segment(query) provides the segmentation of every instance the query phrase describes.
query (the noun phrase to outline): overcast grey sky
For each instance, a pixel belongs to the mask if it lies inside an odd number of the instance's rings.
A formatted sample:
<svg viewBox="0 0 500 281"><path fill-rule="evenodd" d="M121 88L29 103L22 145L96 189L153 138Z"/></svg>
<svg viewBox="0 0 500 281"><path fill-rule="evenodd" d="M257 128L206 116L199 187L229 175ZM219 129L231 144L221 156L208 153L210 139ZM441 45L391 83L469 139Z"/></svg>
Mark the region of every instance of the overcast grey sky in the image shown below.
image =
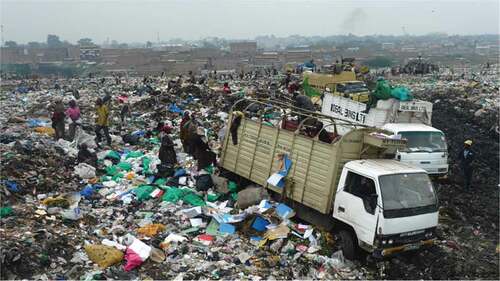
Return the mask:
<svg viewBox="0 0 500 281"><path fill-rule="evenodd" d="M74 42L83 37L91 37L97 44L107 39L125 42L135 42L156 41L158 32L161 40L167 40L172 38L197 39L212 36L222 37L230 39L251 39L259 35L287 36L292 34L321 36L352 33L357 35L378 34L403 34L402 27L410 34L423 34L431 32L445 32L449 34L470 34L499 33L499 0L436 0L432 1L420 0L354 0L346 1L324 0L134 0L7 0L0 0L0 20L4 30L4 41L13 40L23 44L29 41L45 41L47 34L57 34L62 39Z"/></svg>

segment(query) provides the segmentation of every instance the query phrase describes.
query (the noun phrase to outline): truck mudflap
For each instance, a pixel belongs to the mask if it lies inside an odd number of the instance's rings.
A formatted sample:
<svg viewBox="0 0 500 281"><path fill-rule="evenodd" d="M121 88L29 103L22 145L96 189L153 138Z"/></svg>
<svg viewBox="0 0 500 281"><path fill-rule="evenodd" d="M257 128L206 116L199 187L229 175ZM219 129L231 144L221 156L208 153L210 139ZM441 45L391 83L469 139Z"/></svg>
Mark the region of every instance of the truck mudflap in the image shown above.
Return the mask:
<svg viewBox="0 0 500 281"><path fill-rule="evenodd" d="M393 255L399 253L413 250L417 250L423 248L431 246L434 244L434 239L428 239L430 240L418 241L420 242L411 243L394 247L381 249L375 249L372 254L373 257L377 258L381 258Z"/></svg>

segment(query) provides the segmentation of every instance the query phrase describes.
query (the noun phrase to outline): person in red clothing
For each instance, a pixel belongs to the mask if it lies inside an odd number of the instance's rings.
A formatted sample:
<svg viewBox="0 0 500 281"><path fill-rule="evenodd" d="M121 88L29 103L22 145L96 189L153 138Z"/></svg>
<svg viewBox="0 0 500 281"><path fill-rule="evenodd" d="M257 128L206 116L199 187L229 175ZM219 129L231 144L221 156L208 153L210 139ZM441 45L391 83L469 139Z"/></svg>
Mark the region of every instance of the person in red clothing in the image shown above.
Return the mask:
<svg viewBox="0 0 500 281"><path fill-rule="evenodd" d="M80 110L78 106L77 105L75 100L71 100L69 103L69 107L65 112L66 116L70 117L71 122L69 125L69 133L68 137L70 141L73 141L75 134L77 125L81 125L80 114Z"/></svg>
<svg viewBox="0 0 500 281"><path fill-rule="evenodd" d="M231 90L227 82L225 82L223 86L223 92L226 94L231 94Z"/></svg>

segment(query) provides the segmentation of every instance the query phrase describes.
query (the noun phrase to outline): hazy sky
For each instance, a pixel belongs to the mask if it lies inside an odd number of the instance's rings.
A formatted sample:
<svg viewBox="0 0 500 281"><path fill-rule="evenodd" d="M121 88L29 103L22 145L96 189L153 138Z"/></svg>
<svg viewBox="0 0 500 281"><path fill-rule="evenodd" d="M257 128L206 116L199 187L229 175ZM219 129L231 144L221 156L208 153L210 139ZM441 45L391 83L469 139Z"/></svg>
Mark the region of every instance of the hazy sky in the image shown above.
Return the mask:
<svg viewBox="0 0 500 281"><path fill-rule="evenodd" d="M213 36L235 39L251 39L259 35L287 36L292 34L321 36L352 33L357 35L378 34L403 34L403 26L409 34L423 34L431 32L445 32L449 34L470 34L499 33L499 0L436 0L432 1L420 0L354 0L348 1L326 0L153 0L56 0L0 0L0 21L3 26L4 40L13 40L23 44L29 41L45 41L47 34L57 34L62 39L74 42L83 37L91 37L96 43L101 43L108 38L124 42L134 42L157 41L157 33L162 41L173 38L196 39Z"/></svg>

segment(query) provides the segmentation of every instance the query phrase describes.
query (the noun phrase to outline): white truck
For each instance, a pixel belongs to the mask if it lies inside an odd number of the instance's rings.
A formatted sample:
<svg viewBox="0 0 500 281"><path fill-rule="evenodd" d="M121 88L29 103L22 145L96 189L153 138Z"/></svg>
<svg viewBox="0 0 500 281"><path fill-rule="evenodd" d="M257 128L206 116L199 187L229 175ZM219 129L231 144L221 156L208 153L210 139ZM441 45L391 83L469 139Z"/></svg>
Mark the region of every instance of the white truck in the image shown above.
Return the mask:
<svg viewBox="0 0 500 281"><path fill-rule="evenodd" d="M315 120L326 119L331 123L324 123L323 131L329 124L346 123L318 113L304 114L298 112L306 119L295 129L287 129L255 116L243 110L244 116L230 112L228 128L238 118L239 124L236 131L237 142L234 142L234 135L226 134L223 144L220 163L223 168L269 189L280 195L296 212L303 219L338 231L341 245L345 256L350 259L355 258L360 248L371 253L376 257L388 256L398 252L413 250L433 244L438 218L438 200L428 175L423 169L390 159L384 159L406 145L406 140L388 138L383 135L389 132L376 128L355 128L331 142L324 142L318 136L310 137L301 133L301 126L310 118ZM282 161L285 154L290 161L291 165L281 187L269 183L270 177L285 166ZM269 102L262 103L255 101L269 108ZM278 108L278 115L287 111Z"/></svg>
<svg viewBox="0 0 500 281"><path fill-rule="evenodd" d="M445 137L443 132L431 126L432 108L432 103L420 100L404 101L400 101L395 99L383 100L378 101L376 107L370 109L368 113L365 113L366 107L365 103L358 102L348 98L327 93L325 93L322 103L322 113L329 116L343 120L349 121L357 124L380 128L389 131L394 138L400 137L407 140L407 147L397 151L395 158L400 161L421 167L430 175L440 177L446 177L448 170L448 155ZM337 126L338 134L343 135L352 129L352 126Z"/></svg>

